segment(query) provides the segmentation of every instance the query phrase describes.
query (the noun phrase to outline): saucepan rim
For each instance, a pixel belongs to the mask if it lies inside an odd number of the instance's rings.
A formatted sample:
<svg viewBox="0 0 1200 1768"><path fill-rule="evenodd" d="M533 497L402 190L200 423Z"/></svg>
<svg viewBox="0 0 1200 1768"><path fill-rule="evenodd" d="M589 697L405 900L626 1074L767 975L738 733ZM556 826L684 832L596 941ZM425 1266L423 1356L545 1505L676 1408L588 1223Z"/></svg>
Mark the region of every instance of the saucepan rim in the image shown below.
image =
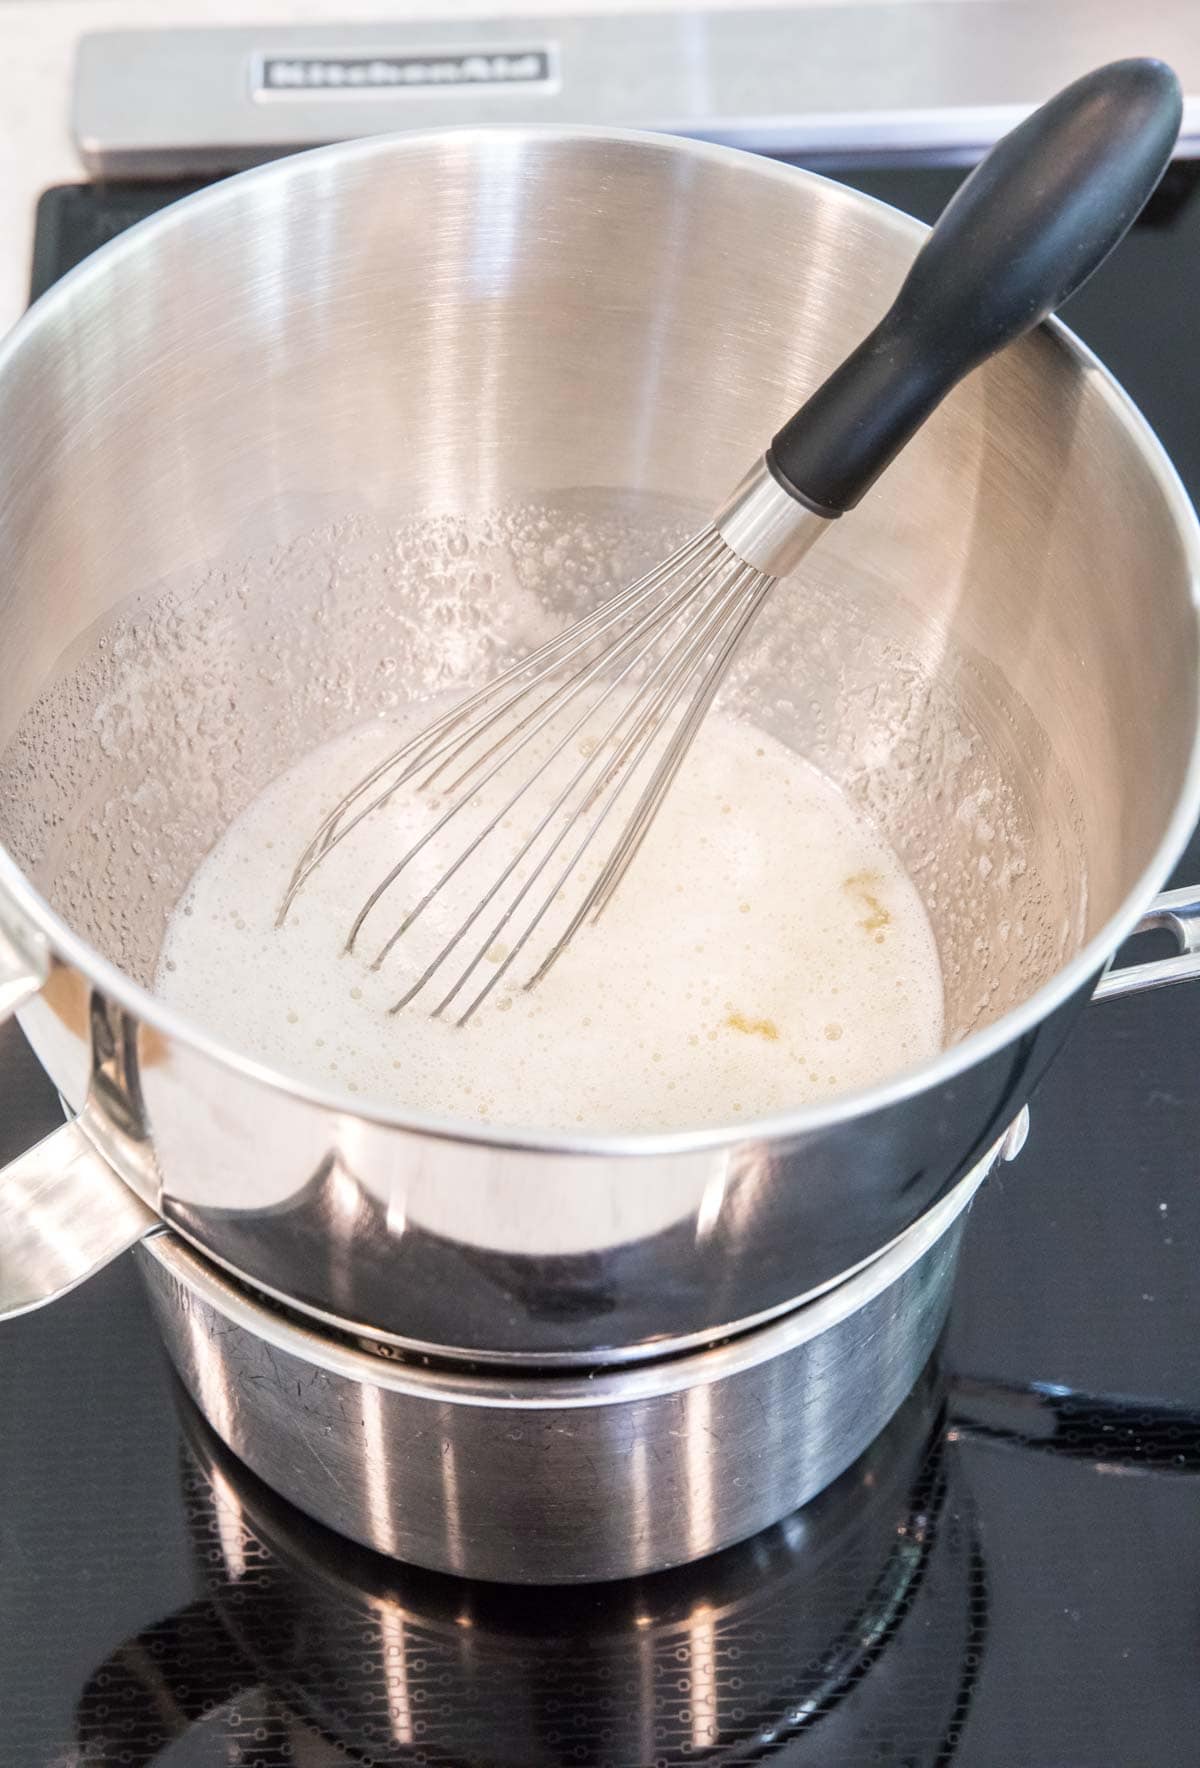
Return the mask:
<svg viewBox="0 0 1200 1768"><path fill-rule="evenodd" d="M656 1358L596 1366L531 1366L529 1360L472 1367L469 1353L428 1363L384 1356L348 1339L342 1327L334 1335L309 1313L282 1312L169 1227L146 1236L137 1248L188 1295L211 1308L235 1328L333 1375L409 1397L517 1413L551 1410L586 1410L662 1397L730 1379L807 1346L855 1319L869 1304L897 1286L956 1227L1001 1155L998 1142L940 1199L914 1220L891 1245L832 1287L777 1316L726 1337L720 1336Z"/></svg>

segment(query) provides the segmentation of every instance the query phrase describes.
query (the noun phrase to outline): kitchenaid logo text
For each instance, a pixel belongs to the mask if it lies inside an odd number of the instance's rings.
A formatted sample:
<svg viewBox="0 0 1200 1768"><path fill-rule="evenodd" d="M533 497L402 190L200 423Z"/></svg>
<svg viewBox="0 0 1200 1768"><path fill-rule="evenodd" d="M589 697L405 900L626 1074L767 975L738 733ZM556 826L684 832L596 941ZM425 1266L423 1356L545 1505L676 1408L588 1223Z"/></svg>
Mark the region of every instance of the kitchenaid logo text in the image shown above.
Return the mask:
<svg viewBox="0 0 1200 1768"><path fill-rule="evenodd" d="M379 93L427 88L548 85L553 77L551 54L548 48L411 55L262 57L257 64L256 94L260 96Z"/></svg>

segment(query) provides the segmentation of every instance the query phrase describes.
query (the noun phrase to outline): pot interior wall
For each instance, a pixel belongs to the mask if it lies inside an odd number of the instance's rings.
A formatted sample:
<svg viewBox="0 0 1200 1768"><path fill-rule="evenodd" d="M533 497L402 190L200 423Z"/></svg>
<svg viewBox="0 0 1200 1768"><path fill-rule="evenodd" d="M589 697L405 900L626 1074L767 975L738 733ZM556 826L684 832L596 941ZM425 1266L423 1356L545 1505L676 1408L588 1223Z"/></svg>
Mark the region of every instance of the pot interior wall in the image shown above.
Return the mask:
<svg viewBox="0 0 1200 1768"><path fill-rule="evenodd" d="M212 841L267 780L313 743L412 698L481 679L649 563L710 512L795 403L880 314L918 242L914 225L841 188L750 160L675 143L464 137L401 138L270 167L141 229L49 295L0 373L0 430L7 458L0 503L0 616L8 678L0 722L0 838L74 927L141 982L149 981L167 913ZM1055 334L1039 334L964 385L876 490L773 596L725 694L834 777L900 849L929 909L944 967L949 1035L956 1038L1019 1003L1120 906L1159 844L1182 785L1195 727L1196 635L1188 567L1172 504L1129 415L1106 381Z"/></svg>

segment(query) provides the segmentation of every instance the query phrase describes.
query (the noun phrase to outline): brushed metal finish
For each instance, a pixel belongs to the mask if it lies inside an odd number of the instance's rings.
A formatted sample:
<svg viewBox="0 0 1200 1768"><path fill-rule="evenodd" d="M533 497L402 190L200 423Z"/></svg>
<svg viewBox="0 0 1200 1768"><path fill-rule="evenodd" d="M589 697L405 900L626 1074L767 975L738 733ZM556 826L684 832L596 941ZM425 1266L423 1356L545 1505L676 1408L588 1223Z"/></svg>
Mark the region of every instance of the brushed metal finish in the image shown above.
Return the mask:
<svg viewBox="0 0 1200 1768"><path fill-rule="evenodd" d="M55 1299L81 1283L160 1225L158 1218L117 1177L75 1124L66 1124L0 1172L0 1320L28 1312Z"/></svg>
<svg viewBox="0 0 1200 1768"><path fill-rule="evenodd" d="M584 1582L636 1575L699 1558L760 1531L822 1490L874 1439L916 1382L945 1319L966 1208L992 1164L989 1157L883 1256L817 1301L733 1342L679 1359L590 1374L466 1373L409 1365L322 1335L258 1302L171 1234L156 1235L138 1253L154 1310L176 1369L214 1431L267 1485L339 1532L397 1558L468 1577L526 1583Z"/></svg>
<svg viewBox="0 0 1200 1768"><path fill-rule="evenodd" d="M1135 13L1121 0L1057 0L1032 19L1008 0L973 0L968 8L925 0L898 3L524 18L519 17L98 32L82 36L77 55L71 129L85 167L102 177L143 177L237 169L281 153L380 131L488 124L590 125L662 129L774 154L904 156L971 161L1049 95L1090 68L1121 56L1155 54L1178 69L1188 100L1179 152L1200 152L1200 32L1193 0L1162 0ZM431 79L422 85L388 85L377 70L352 87L319 78L330 57L373 61L497 52L545 54L549 77L536 82ZM288 86L265 89L261 68L272 57L291 65Z"/></svg>
<svg viewBox="0 0 1200 1768"><path fill-rule="evenodd" d="M834 518L821 515L788 494L774 478L764 458L744 478L714 520L714 527L731 551L748 564L773 577L784 577L797 567Z"/></svg>
<svg viewBox="0 0 1200 1768"><path fill-rule="evenodd" d="M314 523L365 509L390 517L628 488L630 496L675 500L684 484L706 514L777 423L880 315L924 234L916 223L831 183L737 153L678 140L572 131L416 135L331 149L271 166L199 196L107 247L45 297L0 347L0 635L6 667L0 742L28 731L0 798L0 884L5 924L44 940L59 962L20 1022L55 1084L137 1195L217 1262L310 1313L405 1345L534 1362L629 1362L789 1309L892 1244L973 1166L1025 1103L1116 947L1166 877L1198 814L1196 519L1154 436L1095 360L1056 325L1029 338L960 387L848 522L836 523L762 613L744 686L749 704L780 710L778 727L878 814L919 884L949 865L952 886L926 894L960 1035L936 1060L862 1093L765 1120L673 1135L617 1137L503 1131L371 1105L273 1073L162 1005L143 987L172 898L227 814L266 778L225 775L244 756L278 767L271 744L298 702L322 735L376 710L377 673L346 683L347 632L321 600L361 581L378 602L398 591L367 557L305 553ZM135 594L148 606L166 585L179 600L170 631L218 635L160 718L147 719L155 668L116 695L119 727L97 743L91 714L48 731L28 714L46 685ZM1000 946L1020 875L978 865L983 808L942 777L939 756L967 752L985 723L1033 731L1006 781L1020 812L1020 867L1045 900ZM915 791L932 693L974 696ZM303 567L246 576L247 553L294 540ZM113 809L60 868L77 802ZM403 642L437 667L440 629L416 619ZM505 631L507 608L483 600L470 616ZM306 639L294 672L279 660L296 632ZM68 768L79 795L53 809ZM1030 969L1039 936L1057 955Z"/></svg>

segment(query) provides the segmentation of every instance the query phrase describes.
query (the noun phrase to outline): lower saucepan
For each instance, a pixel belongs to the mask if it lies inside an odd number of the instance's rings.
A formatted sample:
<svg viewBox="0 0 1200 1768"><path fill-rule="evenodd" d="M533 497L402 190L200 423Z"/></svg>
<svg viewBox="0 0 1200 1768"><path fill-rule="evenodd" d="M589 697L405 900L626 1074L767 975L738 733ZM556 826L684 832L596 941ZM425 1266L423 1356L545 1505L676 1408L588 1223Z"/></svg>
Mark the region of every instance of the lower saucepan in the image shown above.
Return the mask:
<svg viewBox="0 0 1200 1768"><path fill-rule="evenodd" d="M219 1436L266 1484L336 1532L406 1562L473 1578L521 1583L584 1582L633 1576L701 1558L760 1531L822 1491L868 1446L918 1381L946 1317L966 1211L998 1149L884 1254L813 1302L732 1340L668 1359L596 1370L547 1372L415 1363L372 1342L335 1336L245 1290L168 1230L146 1238L138 1253L156 1320L183 1384Z"/></svg>

